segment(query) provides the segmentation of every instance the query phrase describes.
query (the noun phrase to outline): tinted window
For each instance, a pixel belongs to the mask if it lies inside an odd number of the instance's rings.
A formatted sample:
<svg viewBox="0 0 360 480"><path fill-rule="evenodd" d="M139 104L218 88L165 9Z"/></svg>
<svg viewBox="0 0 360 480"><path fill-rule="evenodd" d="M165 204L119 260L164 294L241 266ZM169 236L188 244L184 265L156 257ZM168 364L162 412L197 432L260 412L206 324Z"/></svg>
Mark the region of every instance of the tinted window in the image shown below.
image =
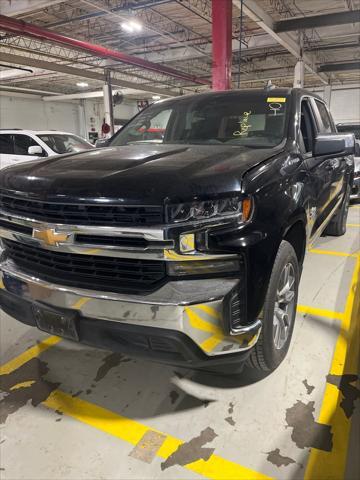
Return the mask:
<svg viewBox="0 0 360 480"><path fill-rule="evenodd" d="M29 155L28 152L28 148L31 146L39 146L39 144L33 139L30 136L26 135L19 134L15 134L14 137L14 154L17 155Z"/></svg>
<svg viewBox="0 0 360 480"><path fill-rule="evenodd" d="M285 135L287 104L287 97L281 97L271 96L266 93L259 95L233 93L206 95L197 95L157 103L144 110L117 134L112 141L110 145L126 145L138 143L191 144L210 145L223 144L244 146L252 148L271 147L280 143Z"/></svg>
<svg viewBox="0 0 360 480"><path fill-rule="evenodd" d="M10 134L0 134L0 154L14 154L13 136Z"/></svg>
<svg viewBox="0 0 360 480"><path fill-rule="evenodd" d="M312 113L310 106L307 100L303 100L301 104L301 113L300 136L300 146L301 150L305 153L312 152L315 133L315 129L314 124Z"/></svg>
<svg viewBox="0 0 360 480"><path fill-rule="evenodd" d="M323 133L330 133L334 131L333 128L331 119L326 107L325 104L317 100L315 100L320 116L322 124L322 126L320 126L320 132Z"/></svg>
<svg viewBox="0 0 360 480"><path fill-rule="evenodd" d="M70 153L75 152L91 149L93 146L81 138L75 135L59 134L42 134L37 136L45 143L55 152L58 154Z"/></svg>

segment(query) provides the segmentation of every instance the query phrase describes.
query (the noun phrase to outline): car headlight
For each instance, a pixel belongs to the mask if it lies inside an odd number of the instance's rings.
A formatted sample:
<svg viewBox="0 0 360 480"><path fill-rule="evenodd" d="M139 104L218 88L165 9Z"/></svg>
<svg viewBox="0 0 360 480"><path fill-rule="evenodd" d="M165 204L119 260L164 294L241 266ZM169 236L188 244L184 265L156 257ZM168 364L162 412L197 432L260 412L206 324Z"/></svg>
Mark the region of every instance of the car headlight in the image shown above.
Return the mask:
<svg viewBox="0 0 360 480"><path fill-rule="evenodd" d="M239 215L244 222L250 218L252 210L252 201L250 197L241 200L239 197L235 196L222 199L214 200L198 201L189 203L171 204L167 206L167 219L168 223L175 223L206 220L216 218Z"/></svg>

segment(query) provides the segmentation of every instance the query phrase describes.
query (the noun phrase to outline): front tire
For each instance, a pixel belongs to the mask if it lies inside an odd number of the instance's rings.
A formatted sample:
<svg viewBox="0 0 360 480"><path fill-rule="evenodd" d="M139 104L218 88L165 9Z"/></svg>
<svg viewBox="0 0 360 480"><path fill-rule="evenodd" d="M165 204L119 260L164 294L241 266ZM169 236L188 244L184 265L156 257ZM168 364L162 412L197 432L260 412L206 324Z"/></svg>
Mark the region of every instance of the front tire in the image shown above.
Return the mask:
<svg viewBox="0 0 360 480"><path fill-rule="evenodd" d="M325 235L334 236L343 236L346 232L346 225L348 214L350 198L350 186L348 186L342 202L337 212L333 217L330 222L327 226L324 232Z"/></svg>
<svg viewBox="0 0 360 480"><path fill-rule="evenodd" d="M249 358L249 363L251 367L264 371L271 371L277 368L286 356L290 344L294 326L298 294L298 289L300 277L300 270L297 256L294 249L290 243L283 240L279 247L273 267L271 276L263 308L263 325L260 337L257 343L253 349Z"/></svg>

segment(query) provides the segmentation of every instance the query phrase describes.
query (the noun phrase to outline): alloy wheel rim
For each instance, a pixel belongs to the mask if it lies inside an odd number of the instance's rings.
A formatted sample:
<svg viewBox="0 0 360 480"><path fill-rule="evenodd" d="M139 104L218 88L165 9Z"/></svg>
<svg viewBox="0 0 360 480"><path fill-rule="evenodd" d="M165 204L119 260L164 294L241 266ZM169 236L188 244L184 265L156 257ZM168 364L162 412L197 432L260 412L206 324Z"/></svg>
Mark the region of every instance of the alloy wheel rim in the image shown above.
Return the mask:
<svg viewBox="0 0 360 480"><path fill-rule="evenodd" d="M284 267L281 273L277 290L276 295L273 319L273 338L275 349L280 350L284 346L288 338L291 326L295 301L295 273L293 265L291 263L287 263Z"/></svg>

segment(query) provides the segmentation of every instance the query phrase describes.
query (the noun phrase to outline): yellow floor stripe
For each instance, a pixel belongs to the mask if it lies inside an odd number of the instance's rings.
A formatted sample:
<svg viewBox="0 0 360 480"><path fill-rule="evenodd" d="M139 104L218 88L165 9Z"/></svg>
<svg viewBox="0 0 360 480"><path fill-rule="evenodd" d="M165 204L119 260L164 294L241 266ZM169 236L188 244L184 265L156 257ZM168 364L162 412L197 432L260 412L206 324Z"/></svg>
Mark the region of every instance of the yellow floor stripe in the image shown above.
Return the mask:
<svg viewBox="0 0 360 480"><path fill-rule="evenodd" d="M81 399L77 397L73 397L61 391L55 390L43 404L50 409L59 411L69 416L101 431L120 439L133 445L137 445L147 431L151 430L166 436L166 439L158 451L157 456L163 459L167 458L184 442L172 436L168 435L128 418ZM267 476L242 466L234 462L225 459L217 455L213 454L208 461L199 460L190 464L184 466L184 468L210 479L219 480L261 480L271 478Z"/></svg>
<svg viewBox="0 0 360 480"><path fill-rule="evenodd" d="M320 317L328 318L332 319L341 320L344 318L344 313L340 312L330 311L331 310L321 309L304 305L299 305L298 303L297 308L297 310L299 313L312 315Z"/></svg>
<svg viewBox="0 0 360 480"><path fill-rule="evenodd" d="M92 299L89 297L81 297L77 302L72 305L72 308L76 309L80 309L83 306L89 301Z"/></svg>
<svg viewBox="0 0 360 480"><path fill-rule="evenodd" d="M7 374L18 368L26 363L33 358L39 356L43 352L54 345L61 341L61 338L56 336L50 336L42 341L38 344L30 348L21 354L0 367L0 375Z"/></svg>
<svg viewBox="0 0 360 480"><path fill-rule="evenodd" d="M348 225L347 223L347 227L358 227L359 229L360 225L360 224L353 224L349 223Z"/></svg>
<svg viewBox="0 0 360 480"><path fill-rule="evenodd" d="M312 253L316 254L329 255L345 257L356 257L357 255L357 253L351 253L334 251L318 249L310 249L309 252Z"/></svg>
<svg viewBox="0 0 360 480"><path fill-rule="evenodd" d="M345 473L351 424L351 420L346 417L340 405L342 394L336 386L327 383L318 421L321 423L331 425L333 436L333 447L331 453L315 449L311 449L305 473L304 480L336 480L343 479ZM347 301L344 318L342 319L341 326L332 361L330 373L335 375L352 374L356 373L358 369L359 349L358 337L359 333L360 303L360 287L359 283L360 269L360 259L358 257L353 273L350 291Z"/></svg>

